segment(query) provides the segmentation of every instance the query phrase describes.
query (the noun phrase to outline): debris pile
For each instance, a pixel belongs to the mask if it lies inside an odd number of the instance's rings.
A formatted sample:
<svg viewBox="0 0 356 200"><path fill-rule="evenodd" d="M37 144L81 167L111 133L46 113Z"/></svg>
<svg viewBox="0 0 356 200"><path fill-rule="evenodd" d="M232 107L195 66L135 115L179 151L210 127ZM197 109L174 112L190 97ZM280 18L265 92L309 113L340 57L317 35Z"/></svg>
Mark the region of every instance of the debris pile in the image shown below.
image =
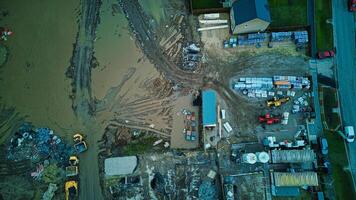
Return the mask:
<svg viewBox="0 0 356 200"><path fill-rule="evenodd" d="M183 47L183 63L182 68L183 70L194 71L199 67L202 56L200 52L201 49L194 43L190 44L187 45L189 46Z"/></svg>
<svg viewBox="0 0 356 200"><path fill-rule="evenodd" d="M274 42L280 42L290 40L292 39L292 36L293 32L272 32L271 35L271 41Z"/></svg>
<svg viewBox="0 0 356 200"><path fill-rule="evenodd" d="M228 48L230 47L235 48L237 45L237 38L233 37L232 37L227 41L228 40L224 40L223 45L224 48Z"/></svg>
<svg viewBox="0 0 356 200"><path fill-rule="evenodd" d="M213 200L217 199L217 189L213 182L207 181L205 181L200 185L199 190L199 199L208 200Z"/></svg>
<svg viewBox="0 0 356 200"><path fill-rule="evenodd" d="M56 184L54 184L50 183L48 188L46 192L43 195L42 200L50 200L54 197L55 193L56 192L58 188Z"/></svg>
<svg viewBox="0 0 356 200"><path fill-rule="evenodd" d="M308 41L308 32L306 31L296 31L295 33L294 31L293 37L295 41L296 44L304 44L308 43L309 39Z"/></svg>
<svg viewBox="0 0 356 200"><path fill-rule="evenodd" d="M7 41L9 36L11 36L13 33L11 30L6 28L0 27L1 36L0 38L0 42L1 40L3 41Z"/></svg>
<svg viewBox="0 0 356 200"><path fill-rule="evenodd" d="M268 34L266 33L252 33L254 34L250 34L242 36L238 36L238 45L255 45L266 41L268 37Z"/></svg>
<svg viewBox="0 0 356 200"><path fill-rule="evenodd" d="M311 112L312 110L313 109L309 106L309 102L307 101L307 97L308 96L304 95L300 97L293 102L293 106L292 111L293 114L301 112Z"/></svg>
<svg viewBox="0 0 356 200"><path fill-rule="evenodd" d="M293 32L272 32L271 35L271 41L274 42L279 42L286 41L294 39L295 43L298 44L304 44L308 43L308 32L306 31L297 31Z"/></svg>
<svg viewBox="0 0 356 200"><path fill-rule="evenodd" d="M25 160L29 159L33 162L37 162L42 160L49 159L51 163L55 163L60 166L64 166L67 162L68 158L70 154L74 153L74 148L62 142L62 139L54 133L54 131L48 128L40 128L34 129L30 124L26 123L20 127L20 128L15 134L15 135L11 140L11 145L9 145L7 158L10 160L17 161Z"/></svg>
<svg viewBox="0 0 356 200"><path fill-rule="evenodd" d="M197 126L195 112L191 112L183 108L182 113L184 115L185 119L184 118L185 127L183 131L183 134L185 134L185 139L188 141L195 141L197 138L197 130L196 128Z"/></svg>
<svg viewBox="0 0 356 200"><path fill-rule="evenodd" d="M233 82L233 89L236 91L241 91L245 95L249 97L266 98L269 96L275 96L275 92L279 95L282 95L284 93L281 91L274 91L276 89L295 89L299 90L304 89L309 89L311 86L311 82L307 77L287 76L273 76L273 78L242 77L237 80ZM295 96L295 91L288 91L286 96Z"/></svg>

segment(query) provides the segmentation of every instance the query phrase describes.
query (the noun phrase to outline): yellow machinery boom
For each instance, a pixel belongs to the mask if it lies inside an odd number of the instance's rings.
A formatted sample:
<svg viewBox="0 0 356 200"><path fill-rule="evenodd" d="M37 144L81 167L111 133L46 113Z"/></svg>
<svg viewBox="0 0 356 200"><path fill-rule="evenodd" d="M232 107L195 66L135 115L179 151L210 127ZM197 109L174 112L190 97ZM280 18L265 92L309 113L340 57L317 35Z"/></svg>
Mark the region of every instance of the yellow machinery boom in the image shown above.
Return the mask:
<svg viewBox="0 0 356 200"><path fill-rule="evenodd" d="M74 180L70 180L65 183L65 195L66 200L71 200L78 199L78 182Z"/></svg>
<svg viewBox="0 0 356 200"><path fill-rule="evenodd" d="M270 107L278 107L282 105L282 104L287 102L291 99L288 97L284 97L286 98L277 99L275 96L272 100L268 100L267 102L267 106Z"/></svg>

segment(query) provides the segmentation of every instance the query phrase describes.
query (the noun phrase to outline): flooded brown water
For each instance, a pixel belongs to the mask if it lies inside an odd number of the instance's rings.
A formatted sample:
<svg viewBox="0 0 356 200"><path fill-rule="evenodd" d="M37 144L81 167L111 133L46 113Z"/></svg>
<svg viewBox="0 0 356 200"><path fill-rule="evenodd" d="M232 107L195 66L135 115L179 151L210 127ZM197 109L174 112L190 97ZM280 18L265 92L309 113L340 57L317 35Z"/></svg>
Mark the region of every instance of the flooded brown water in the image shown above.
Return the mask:
<svg viewBox="0 0 356 200"><path fill-rule="evenodd" d="M112 5L118 1L112 0L103 2L100 15L101 17L101 22L98 26L97 33L97 38L94 49L95 51L95 55L100 65L94 70L92 75L93 87L92 87L94 96L98 99L104 98L110 88L119 84L127 71L131 68L136 68L134 75L125 84L122 89L122 93L127 94L124 96L135 96L144 93L144 89L139 87L140 83L145 79L159 75L158 74L154 67L143 54L141 50L136 46L135 39L130 34L127 20L122 12L113 12Z"/></svg>
<svg viewBox="0 0 356 200"><path fill-rule="evenodd" d="M165 8L166 0L139 0L140 3L145 12L153 17L154 20L159 23L163 21L161 20L164 20L166 16Z"/></svg>
<svg viewBox="0 0 356 200"><path fill-rule="evenodd" d="M76 120L71 107L71 101L68 97L70 93L70 81L66 78L65 73L71 57L77 29L76 16L75 10L79 4L79 0L62 1L14 0L2 0L0 4L1 8L8 11L9 15L0 21L0 26L10 27L15 33L6 43L9 49L9 56L8 61L1 69L0 78L0 103L9 106L14 106L18 112L27 117L27 120L38 126L49 126L57 131L67 133L76 127Z"/></svg>

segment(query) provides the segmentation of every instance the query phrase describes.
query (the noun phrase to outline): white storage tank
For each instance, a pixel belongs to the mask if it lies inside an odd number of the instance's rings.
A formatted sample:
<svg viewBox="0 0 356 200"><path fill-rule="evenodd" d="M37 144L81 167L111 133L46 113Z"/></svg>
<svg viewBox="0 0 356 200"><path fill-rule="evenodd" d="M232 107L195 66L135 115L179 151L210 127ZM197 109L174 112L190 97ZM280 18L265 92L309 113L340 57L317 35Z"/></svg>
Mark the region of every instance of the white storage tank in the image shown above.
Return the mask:
<svg viewBox="0 0 356 200"><path fill-rule="evenodd" d="M246 153L248 154L243 154L242 157L243 162L246 163L251 164L255 164L257 161L257 156L253 153Z"/></svg>
<svg viewBox="0 0 356 200"><path fill-rule="evenodd" d="M266 152L258 152L256 153L257 161L263 163L267 163L270 159L270 157L268 153Z"/></svg>

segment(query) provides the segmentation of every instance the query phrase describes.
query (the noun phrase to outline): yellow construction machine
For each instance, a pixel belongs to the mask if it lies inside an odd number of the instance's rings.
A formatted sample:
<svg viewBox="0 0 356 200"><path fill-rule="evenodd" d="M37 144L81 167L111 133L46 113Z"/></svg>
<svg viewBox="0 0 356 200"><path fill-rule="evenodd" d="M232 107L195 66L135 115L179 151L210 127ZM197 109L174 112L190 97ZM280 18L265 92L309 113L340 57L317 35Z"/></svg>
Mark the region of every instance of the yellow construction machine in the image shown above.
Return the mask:
<svg viewBox="0 0 356 200"><path fill-rule="evenodd" d="M65 183L65 195L66 200L74 200L78 199L78 176L79 172L78 167L79 169L79 160L77 156L70 156L69 160L69 164L66 168L66 174L67 180Z"/></svg>
<svg viewBox="0 0 356 200"><path fill-rule="evenodd" d="M282 105L282 104L287 102L291 99L288 97L286 97L278 99L279 98L274 97L273 99L269 100L266 102L268 107L278 107Z"/></svg>
<svg viewBox="0 0 356 200"><path fill-rule="evenodd" d="M82 134L78 133L74 135L73 138L74 143L74 147L77 152L77 153L81 153L87 150L87 145L85 141L84 140L84 136Z"/></svg>
<svg viewBox="0 0 356 200"><path fill-rule="evenodd" d="M78 181L74 180L68 180L70 181L66 181L65 186L65 199L68 200L75 200L79 199L78 190Z"/></svg>

